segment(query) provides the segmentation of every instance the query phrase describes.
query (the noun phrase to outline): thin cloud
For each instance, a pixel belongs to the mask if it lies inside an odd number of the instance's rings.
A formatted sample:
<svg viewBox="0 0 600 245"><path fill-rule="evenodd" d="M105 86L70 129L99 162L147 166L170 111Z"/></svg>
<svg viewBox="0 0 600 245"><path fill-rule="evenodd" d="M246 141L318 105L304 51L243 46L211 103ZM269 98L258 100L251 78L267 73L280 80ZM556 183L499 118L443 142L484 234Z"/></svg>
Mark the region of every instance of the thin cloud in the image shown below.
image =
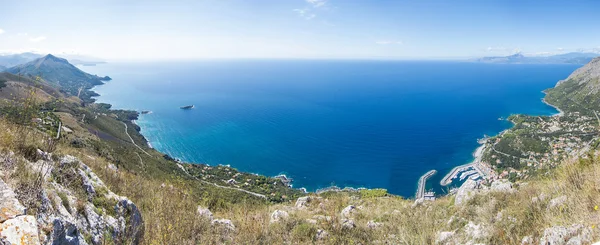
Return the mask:
<svg viewBox="0 0 600 245"><path fill-rule="evenodd" d="M294 13L295 12L301 17L307 20L309 20L313 19L317 17L317 13L323 13L323 12L331 10L331 7L327 0L304 0L306 4L307 5L303 8L293 9Z"/></svg>
<svg viewBox="0 0 600 245"><path fill-rule="evenodd" d="M32 42L40 42L45 40L47 38L44 36L40 36L38 37L30 38L29 41Z"/></svg>
<svg viewBox="0 0 600 245"><path fill-rule="evenodd" d="M2 29L0 29L0 34L3 34L5 31Z"/></svg>
<svg viewBox="0 0 600 245"><path fill-rule="evenodd" d="M327 0L307 0L305 1L311 5L311 6L315 8L319 8L325 6L327 4Z"/></svg>
<svg viewBox="0 0 600 245"><path fill-rule="evenodd" d="M298 13L299 16L308 20L310 20L316 17L316 14L312 13L309 9L294 9L293 11Z"/></svg>

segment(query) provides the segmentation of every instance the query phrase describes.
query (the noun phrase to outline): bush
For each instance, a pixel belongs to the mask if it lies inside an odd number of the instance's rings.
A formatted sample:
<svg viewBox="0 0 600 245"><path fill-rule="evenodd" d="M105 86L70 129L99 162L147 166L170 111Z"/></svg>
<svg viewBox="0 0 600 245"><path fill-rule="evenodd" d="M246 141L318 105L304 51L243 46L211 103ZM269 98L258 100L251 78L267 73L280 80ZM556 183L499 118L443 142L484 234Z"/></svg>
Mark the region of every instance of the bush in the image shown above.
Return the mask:
<svg viewBox="0 0 600 245"><path fill-rule="evenodd" d="M306 223L300 223L299 225L295 226L293 230L292 231L292 235L295 241L302 241L304 242L307 241L312 241L315 237L317 233L317 228L314 226L310 224Z"/></svg>
<svg viewBox="0 0 600 245"><path fill-rule="evenodd" d="M62 205L67 209L67 211L71 212L70 202L69 202L68 198L65 193L61 192L59 192L58 195L61 200Z"/></svg>
<svg viewBox="0 0 600 245"><path fill-rule="evenodd" d="M359 192L362 198L373 198L389 196L386 189L368 189L364 190L360 190L360 192Z"/></svg>

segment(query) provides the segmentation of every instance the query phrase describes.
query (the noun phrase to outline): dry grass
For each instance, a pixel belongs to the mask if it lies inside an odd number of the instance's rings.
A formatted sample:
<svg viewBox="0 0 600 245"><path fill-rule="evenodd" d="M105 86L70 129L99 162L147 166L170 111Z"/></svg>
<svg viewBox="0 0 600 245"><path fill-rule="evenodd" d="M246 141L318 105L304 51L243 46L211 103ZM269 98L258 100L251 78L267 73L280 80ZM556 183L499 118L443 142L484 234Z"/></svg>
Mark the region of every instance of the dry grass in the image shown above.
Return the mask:
<svg viewBox="0 0 600 245"><path fill-rule="evenodd" d="M591 228L595 237L600 220L600 166L597 161L588 160L567 162L547 175L525 183L520 183L515 192L494 192L477 195L461 207L454 204L454 197L450 196L413 207L413 201L396 197L362 196L358 193L336 193L316 197L307 208L297 209L292 203L276 204L258 203L252 200L232 202L218 195L219 191L191 180L178 177L152 178L122 169L115 171L107 167L111 162L97 155L95 151L85 148L74 148L63 142L57 146L56 154L70 154L79 158L94 170L113 192L130 198L141 209L145 223L145 233L143 244L349 244L434 244L440 231L455 231L454 243L458 244L470 241L492 244L520 244L524 236L540 237L546 228L558 225L582 224ZM0 120L0 151L16 150L18 144L43 148L45 136L33 130L22 130L4 120ZM35 189L36 178L29 172L17 166L18 171L4 175L4 180L17 181L25 194L36 197L27 190ZM210 221L195 214L198 205L210 208L216 218L231 219L236 228L234 232L229 232L217 226L211 226ZM351 230L343 228L340 212L349 205L354 205L358 210L350 217L357 226ZM469 222L483 226L487 235L477 238L470 236L465 227ZM270 214L276 210L283 210L289 213L289 218L279 223L270 224ZM316 240L318 229L325 230L329 235L323 240ZM372 229L366 226L369 221L381 223L380 227ZM552 206L553 199L564 201ZM19 141L22 136L26 142ZM23 132L29 135L20 136Z"/></svg>

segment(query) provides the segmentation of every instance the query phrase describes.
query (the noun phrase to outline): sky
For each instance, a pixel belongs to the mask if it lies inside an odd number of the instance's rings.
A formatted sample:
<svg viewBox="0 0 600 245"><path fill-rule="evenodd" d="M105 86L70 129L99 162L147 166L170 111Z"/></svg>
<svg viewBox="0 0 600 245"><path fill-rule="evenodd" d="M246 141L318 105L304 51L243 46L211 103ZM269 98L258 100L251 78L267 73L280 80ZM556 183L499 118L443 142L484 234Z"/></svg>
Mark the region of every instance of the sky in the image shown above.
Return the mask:
<svg viewBox="0 0 600 245"><path fill-rule="evenodd" d="M465 0L211 0L177 1L118 1L114 0L96 1L23 1L4 1L0 10L0 52L7 53L31 51L42 53L87 55L110 60L177 60L223 58L285 58L378 59L446 59L508 55L518 52L534 55L540 55L582 50L600 50L600 19L596 16L600 7L600 1Z"/></svg>

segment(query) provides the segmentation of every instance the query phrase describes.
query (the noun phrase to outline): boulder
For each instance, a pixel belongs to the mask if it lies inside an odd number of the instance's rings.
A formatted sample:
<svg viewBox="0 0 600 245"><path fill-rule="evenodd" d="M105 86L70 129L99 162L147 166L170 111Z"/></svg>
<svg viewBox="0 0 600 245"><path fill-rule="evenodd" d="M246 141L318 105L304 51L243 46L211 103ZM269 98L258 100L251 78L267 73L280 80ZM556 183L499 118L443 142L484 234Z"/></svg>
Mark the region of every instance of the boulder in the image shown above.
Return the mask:
<svg viewBox="0 0 600 245"><path fill-rule="evenodd" d="M460 205L467 202L474 194L475 190L477 187L477 182L469 178L463 183L457 192L455 198L455 205Z"/></svg>
<svg viewBox="0 0 600 245"><path fill-rule="evenodd" d="M438 232L436 239L436 244L443 244L447 242L450 238L454 236L455 232L449 231L443 231L439 233Z"/></svg>
<svg viewBox="0 0 600 245"><path fill-rule="evenodd" d="M533 245L534 243L533 237L531 236L525 236L521 241L521 245Z"/></svg>
<svg viewBox="0 0 600 245"><path fill-rule="evenodd" d="M349 219L343 219L342 222L342 228L347 229L351 229L356 227L356 226L353 220Z"/></svg>
<svg viewBox="0 0 600 245"><path fill-rule="evenodd" d="M20 244L27 245L40 244L40 240L38 236L38 231L37 224L36 220L34 216L27 215L23 215L4 221L0 226L0 237L4 237L4 242L11 242L8 244Z"/></svg>
<svg viewBox="0 0 600 245"><path fill-rule="evenodd" d="M4 182L0 179L0 223L24 214L26 210L24 206L17 200L16 195L12 189Z"/></svg>
<svg viewBox="0 0 600 245"><path fill-rule="evenodd" d="M341 217L343 218L347 218L351 216L356 210L355 206L351 205L349 205L341 211Z"/></svg>
<svg viewBox="0 0 600 245"><path fill-rule="evenodd" d="M117 213L119 217L125 219L126 224L126 228L124 236L134 244L138 244L143 236L144 232L144 224L143 219L141 213L137 207L133 202L126 198L122 198L117 204L115 208Z"/></svg>
<svg viewBox="0 0 600 245"><path fill-rule="evenodd" d="M228 219L216 219L211 222L211 224L214 226L218 226L223 228L227 231L232 232L234 232L236 229L232 221Z"/></svg>
<svg viewBox="0 0 600 245"><path fill-rule="evenodd" d="M289 214L285 211L279 210L275 210L271 215L270 223L277 223L288 218L289 216Z"/></svg>
<svg viewBox="0 0 600 245"><path fill-rule="evenodd" d="M469 221L469 222L465 227L465 232L470 238L475 239L481 239L487 237L488 235L487 231L486 231L484 226L481 224L475 224L471 221Z"/></svg>
<svg viewBox="0 0 600 245"><path fill-rule="evenodd" d="M563 195L558 197L557 197L550 200L548 205L547 209L553 209L563 205L567 200L567 196Z"/></svg>
<svg viewBox="0 0 600 245"><path fill-rule="evenodd" d="M368 221L366 225L368 229L374 229L378 228L384 224L379 222L378 222L371 220L372 221Z"/></svg>
<svg viewBox="0 0 600 245"><path fill-rule="evenodd" d="M88 244L83 237L80 232L77 226L70 222L58 218L53 221L53 229L51 237L51 242L48 244L57 245L88 245Z"/></svg>
<svg viewBox="0 0 600 245"><path fill-rule="evenodd" d="M197 214L201 217L207 219L211 221L213 220L213 215L211 211L207 208L201 207L203 206L198 206L197 209Z"/></svg>
<svg viewBox="0 0 600 245"><path fill-rule="evenodd" d="M308 205L312 200L313 199L309 196L304 196L306 197L302 197L298 198L295 204L295 207L298 208L304 208L308 206Z"/></svg>
<svg viewBox="0 0 600 245"><path fill-rule="evenodd" d="M512 192L513 190L511 182L505 179L498 179L500 180L493 181L491 184L490 190L500 192Z"/></svg>
<svg viewBox="0 0 600 245"><path fill-rule="evenodd" d="M322 240L326 239L329 235L330 234L326 231L321 229L318 229L317 232L316 236L316 240Z"/></svg>

